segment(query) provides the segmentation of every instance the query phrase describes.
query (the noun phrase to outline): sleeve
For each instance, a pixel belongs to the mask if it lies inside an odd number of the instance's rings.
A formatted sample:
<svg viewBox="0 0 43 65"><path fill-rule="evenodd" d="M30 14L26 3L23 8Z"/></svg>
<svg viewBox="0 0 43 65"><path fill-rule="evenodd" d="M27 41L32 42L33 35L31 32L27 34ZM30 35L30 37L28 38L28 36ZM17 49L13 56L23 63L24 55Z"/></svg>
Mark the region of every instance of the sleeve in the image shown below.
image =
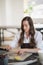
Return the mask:
<svg viewBox="0 0 43 65"><path fill-rule="evenodd" d="M20 37L20 36L19 32L18 34L16 34L13 40L10 45L12 48L16 48L18 45L18 41Z"/></svg>
<svg viewBox="0 0 43 65"><path fill-rule="evenodd" d="M36 47L42 49L43 49L43 46L42 35L39 31L36 38Z"/></svg>

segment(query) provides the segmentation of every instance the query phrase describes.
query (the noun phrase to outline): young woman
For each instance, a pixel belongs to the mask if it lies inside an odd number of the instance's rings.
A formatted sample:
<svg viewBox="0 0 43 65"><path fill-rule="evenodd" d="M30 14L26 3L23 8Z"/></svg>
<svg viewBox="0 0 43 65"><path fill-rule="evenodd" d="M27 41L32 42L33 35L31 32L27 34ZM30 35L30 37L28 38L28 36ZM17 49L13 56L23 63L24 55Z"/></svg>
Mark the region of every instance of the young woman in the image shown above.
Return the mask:
<svg viewBox="0 0 43 65"><path fill-rule="evenodd" d="M11 47L15 48L19 45L21 48L21 49L17 51L21 54L23 54L25 52L30 52L35 53L39 51L39 50L43 48L41 48L42 37L41 33L35 30L34 27L33 22L31 18L31 17L26 16L26 17L23 18L21 24L21 32L17 34L11 45ZM37 64L39 63L37 62L30 65L39 65L41 64Z"/></svg>

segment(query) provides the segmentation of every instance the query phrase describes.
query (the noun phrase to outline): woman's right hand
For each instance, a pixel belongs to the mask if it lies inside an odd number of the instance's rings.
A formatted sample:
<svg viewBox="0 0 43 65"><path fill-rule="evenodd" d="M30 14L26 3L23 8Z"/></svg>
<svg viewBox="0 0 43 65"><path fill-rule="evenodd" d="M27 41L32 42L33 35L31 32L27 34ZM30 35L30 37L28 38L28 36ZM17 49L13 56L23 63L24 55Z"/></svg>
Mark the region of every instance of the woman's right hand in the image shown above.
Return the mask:
<svg viewBox="0 0 43 65"><path fill-rule="evenodd" d="M8 45L5 45L3 48L4 49L9 50L13 49Z"/></svg>
<svg viewBox="0 0 43 65"><path fill-rule="evenodd" d="M17 49L15 53L16 53L20 55L24 54L25 53L25 49Z"/></svg>
<svg viewBox="0 0 43 65"><path fill-rule="evenodd" d="M18 54L19 54L19 49L15 49L15 53Z"/></svg>

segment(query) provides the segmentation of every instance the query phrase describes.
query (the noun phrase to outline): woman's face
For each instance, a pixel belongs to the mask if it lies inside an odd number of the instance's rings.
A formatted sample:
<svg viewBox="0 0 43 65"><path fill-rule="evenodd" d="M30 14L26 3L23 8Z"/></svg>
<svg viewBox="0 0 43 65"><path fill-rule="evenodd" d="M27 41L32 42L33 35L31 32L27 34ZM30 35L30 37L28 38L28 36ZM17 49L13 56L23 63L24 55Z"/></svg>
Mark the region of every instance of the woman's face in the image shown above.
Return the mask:
<svg viewBox="0 0 43 65"><path fill-rule="evenodd" d="M28 21L23 21L23 28L25 33L28 33L30 29L30 25L29 25Z"/></svg>

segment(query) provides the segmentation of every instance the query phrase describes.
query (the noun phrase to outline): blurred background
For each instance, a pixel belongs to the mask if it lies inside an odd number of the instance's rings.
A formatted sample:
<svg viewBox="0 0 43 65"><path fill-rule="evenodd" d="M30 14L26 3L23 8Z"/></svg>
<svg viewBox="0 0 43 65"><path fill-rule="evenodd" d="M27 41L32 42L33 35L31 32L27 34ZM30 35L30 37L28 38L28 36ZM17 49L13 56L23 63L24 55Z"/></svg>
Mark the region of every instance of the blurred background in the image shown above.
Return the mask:
<svg viewBox="0 0 43 65"><path fill-rule="evenodd" d="M1 41L0 45L3 41L5 44L5 41L10 41L14 36L14 34L18 32L20 30L21 22L22 18L26 16L31 16L32 17L35 28L41 32L43 35L43 0L0 0L0 43ZM9 36L9 40L8 38ZM6 42L6 43L7 43L8 42Z"/></svg>

